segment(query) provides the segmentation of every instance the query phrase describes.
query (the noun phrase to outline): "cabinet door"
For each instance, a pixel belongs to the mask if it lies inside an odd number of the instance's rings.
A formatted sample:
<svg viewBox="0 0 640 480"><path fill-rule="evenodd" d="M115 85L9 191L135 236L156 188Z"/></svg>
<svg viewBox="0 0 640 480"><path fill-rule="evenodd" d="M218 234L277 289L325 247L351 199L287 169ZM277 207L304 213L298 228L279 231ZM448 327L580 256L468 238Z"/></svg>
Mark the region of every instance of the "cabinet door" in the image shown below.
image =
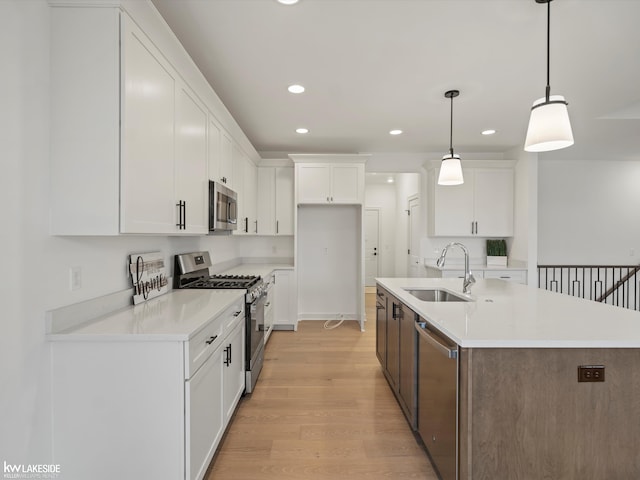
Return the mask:
<svg viewBox="0 0 640 480"><path fill-rule="evenodd" d="M416 408L416 390L415 386L416 380L416 372L415 365L417 350L416 352L417 333L415 329L416 314L404 304L396 310L400 310L400 339L399 362L399 384L398 388L403 408L411 425L415 430L416 424L415 418Z"/></svg>
<svg viewBox="0 0 640 480"><path fill-rule="evenodd" d="M473 203L474 194L473 179L473 171L465 170L464 175L465 182L461 185L451 186L442 186L437 184L436 172L431 172L430 179L430 185L433 189L433 201L429 208L432 219L428 222L432 228L430 234L436 236L472 236L472 224L474 220Z"/></svg>
<svg viewBox="0 0 640 480"><path fill-rule="evenodd" d="M243 189L244 169L244 162L240 148L236 144L232 144L233 172L233 185L232 189L237 193L237 230L232 231L233 235L243 235L249 232L248 218L245 212L244 187Z"/></svg>
<svg viewBox="0 0 640 480"><path fill-rule="evenodd" d="M400 367L400 325L401 303L393 297L388 297L387 308L387 372L393 388L397 390L399 385Z"/></svg>
<svg viewBox="0 0 640 480"><path fill-rule="evenodd" d="M275 171L275 231L276 235L294 235L294 169L291 167L277 167Z"/></svg>
<svg viewBox="0 0 640 480"><path fill-rule="evenodd" d="M120 225L122 233L174 233L176 229L176 210L174 194L174 137L175 115L175 78L171 68L166 64L162 56L129 18L123 15L121 64L123 79L122 105L121 176L121 212Z"/></svg>
<svg viewBox="0 0 640 480"><path fill-rule="evenodd" d="M363 202L363 194L364 184L360 179L365 177L361 171L362 165L334 165L332 168L332 190L330 198L332 203L346 203L350 204Z"/></svg>
<svg viewBox="0 0 640 480"><path fill-rule="evenodd" d="M208 188L207 127L208 117L205 108L195 99L195 95L183 85L179 89L177 98L176 121L176 153L175 164L176 186L176 203L180 201L186 202L181 215L176 207L176 223L183 221L187 227L177 232L207 234L208 230Z"/></svg>
<svg viewBox="0 0 640 480"><path fill-rule="evenodd" d="M275 270L274 301L274 325L295 325L296 321L295 302L296 302L294 289L295 287L294 272L291 270Z"/></svg>
<svg viewBox="0 0 640 480"><path fill-rule="evenodd" d="M221 347L222 355L221 353L223 376L223 405L224 425L228 423L245 388L245 343L244 338L245 326L244 322L240 319Z"/></svg>
<svg viewBox="0 0 640 480"><path fill-rule="evenodd" d="M221 154L219 174L219 182L224 184L231 189L235 189L233 163L234 160L233 155L233 143L231 137L223 130L221 130Z"/></svg>
<svg viewBox="0 0 640 480"><path fill-rule="evenodd" d="M297 203L329 203L331 195L331 167L328 165L303 164L296 167L297 173Z"/></svg>
<svg viewBox="0 0 640 480"><path fill-rule="evenodd" d="M244 213L248 220L248 234L256 234L258 231L258 226L256 210L257 210L257 167L248 157L243 154L243 187Z"/></svg>
<svg viewBox="0 0 640 480"><path fill-rule="evenodd" d="M387 298L383 291L378 288L376 294L376 355L383 369L386 369L387 361Z"/></svg>
<svg viewBox="0 0 640 480"><path fill-rule="evenodd" d="M475 171L474 196L474 213L477 229L476 234L484 237L489 236L513 236L513 204L514 200L513 183L513 171L509 169L499 169L485 170L479 169Z"/></svg>
<svg viewBox="0 0 640 480"><path fill-rule="evenodd" d="M207 133L208 145L208 169L209 179L218 182L222 182L222 179L220 175L222 156L222 137L221 128L215 120L212 114L209 113L208 129Z"/></svg>
<svg viewBox="0 0 640 480"><path fill-rule="evenodd" d="M257 172L258 196L257 209L258 233L262 235L274 235L276 232L276 224L274 220L276 213L276 179L276 169L272 167L258 167Z"/></svg>
<svg viewBox="0 0 640 480"><path fill-rule="evenodd" d="M187 429L186 436L188 444L186 450L189 454L187 461L187 479L191 480L203 477L213 453L215 447L223 432L223 423L222 394L221 390L222 382L222 357L219 348L186 383L186 403L188 407L185 424Z"/></svg>

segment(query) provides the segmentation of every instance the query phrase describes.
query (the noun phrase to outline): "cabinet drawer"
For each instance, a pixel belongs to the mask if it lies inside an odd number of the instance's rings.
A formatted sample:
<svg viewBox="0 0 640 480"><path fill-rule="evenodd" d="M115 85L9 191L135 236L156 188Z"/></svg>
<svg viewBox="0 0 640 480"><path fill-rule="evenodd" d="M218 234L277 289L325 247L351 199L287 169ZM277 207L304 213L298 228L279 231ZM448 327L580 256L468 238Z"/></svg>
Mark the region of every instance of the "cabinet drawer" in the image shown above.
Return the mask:
<svg viewBox="0 0 640 480"><path fill-rule="evenodd" d="M244 314L245 310L244 305L244 298L243 298L227 309L221 316L224 328L223 336L227 336L230 332L236 325L244 320Z"/></svg>
<svg viewBox="0 0 640 480"><path fill-rule="evenodd" d="M186 343L185 356L187 361L185 363L185 379L191 378L200 367L222 342L223 338L223 321L218 317L205 326L203 329Z"/></svg>
<svg viewBox="0 0 640 480"><path fill-rule="evenodd" d="M521 270L484 270L484 279L494 278L501 279L507 281L523 284L526 284L526 272Z"/></svg>
<svg viewBox="0 0 640 480"><path fill-rule="evenodd" d="M244 320L244 298L240 298L229 307L221 314L217 316L198 333L186 343L185 352L185 378L189 379L216 349L222 343L224 338L236 324Z"/></svg>

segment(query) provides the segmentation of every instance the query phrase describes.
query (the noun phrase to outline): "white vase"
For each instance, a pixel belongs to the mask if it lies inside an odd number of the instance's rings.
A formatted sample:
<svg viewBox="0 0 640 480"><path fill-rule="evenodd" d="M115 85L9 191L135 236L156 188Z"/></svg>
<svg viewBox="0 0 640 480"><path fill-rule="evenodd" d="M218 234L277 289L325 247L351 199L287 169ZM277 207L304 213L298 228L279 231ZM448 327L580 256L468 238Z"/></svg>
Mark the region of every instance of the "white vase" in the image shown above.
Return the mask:
<svg viewBox="0 0 640 480"><path fill-rule="evenodd" d="M507 256L487 256L487 260L486 262L487 266L507 267Z"/></svg>

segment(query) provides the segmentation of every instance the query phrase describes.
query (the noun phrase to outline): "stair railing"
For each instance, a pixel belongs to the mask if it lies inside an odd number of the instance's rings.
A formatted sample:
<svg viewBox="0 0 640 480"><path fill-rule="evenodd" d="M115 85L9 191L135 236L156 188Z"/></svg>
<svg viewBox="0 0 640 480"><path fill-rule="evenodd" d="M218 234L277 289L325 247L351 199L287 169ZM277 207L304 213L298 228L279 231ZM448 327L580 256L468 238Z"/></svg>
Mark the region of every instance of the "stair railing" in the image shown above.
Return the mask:
<svg viewBox="0 0 640 480"><path fill-rule="evenodd" d="M538 265L538 287L544 289L621 307L640 311L640 265Z"/></svg>

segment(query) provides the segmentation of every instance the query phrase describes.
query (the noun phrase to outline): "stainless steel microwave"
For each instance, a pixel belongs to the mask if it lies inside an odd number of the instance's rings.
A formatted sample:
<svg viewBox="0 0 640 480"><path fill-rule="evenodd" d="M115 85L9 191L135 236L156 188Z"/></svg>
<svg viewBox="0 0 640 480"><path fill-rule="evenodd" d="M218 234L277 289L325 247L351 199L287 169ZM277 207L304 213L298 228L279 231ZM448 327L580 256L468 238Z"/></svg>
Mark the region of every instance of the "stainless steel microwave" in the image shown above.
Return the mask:
<svg viewBox="0 0 640 480"><path fill-rule="evenodd" d="M237 193L222 184L214 181L209 181L209 231L212 232L237 230Z"/></svg>

